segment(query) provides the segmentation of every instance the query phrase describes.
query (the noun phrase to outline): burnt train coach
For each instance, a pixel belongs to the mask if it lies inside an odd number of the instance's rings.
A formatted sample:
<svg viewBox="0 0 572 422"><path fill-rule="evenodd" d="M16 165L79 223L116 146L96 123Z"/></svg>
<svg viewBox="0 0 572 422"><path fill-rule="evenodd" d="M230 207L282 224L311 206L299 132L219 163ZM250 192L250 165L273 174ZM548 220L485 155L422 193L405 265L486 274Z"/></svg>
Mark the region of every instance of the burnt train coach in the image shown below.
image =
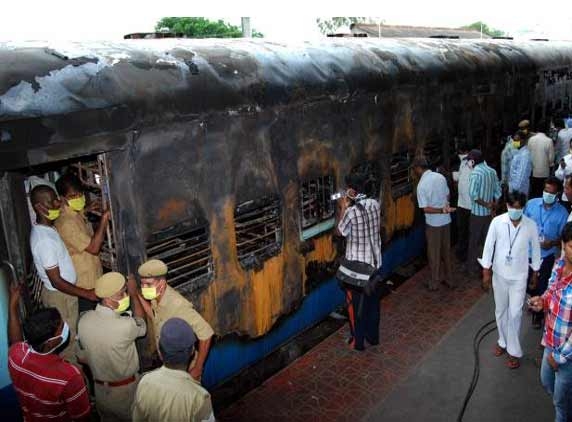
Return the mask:
<svg viewBox="0 0 572 422"><path fill-rule="evenodd" d="M385 273L424 251L422 220L415 217L414 183L408 167L413 155L425 154L434 165L448 166L455 153L455 140L462 138L493 156L502 132L513 129L521 116L537 122L570 107L572 50L570 43L444 40L333 40L312 44L285 45L260 41L230 40L136 40L119 43L0 44L0 172L1 258L14 265L18 277L27 277L27 307L35 306L40 288L27 245L31 222L26 192L41 177L48 182L72 166L84 180L92 199L99 198L112 209L112 222L101 258L106 268L132 273L148 257L162 258L169 266L169 284L190 298L214 328L219 338L209 357L203 380L208 387L218 384L264 356L321 319L344 300L333 278L338 252L333 235L337 208L329 196L342 187L345 176L354 171L368 175L370 194L382 200ZM0 357L5 360L7 344L4 337Z"/></svg>

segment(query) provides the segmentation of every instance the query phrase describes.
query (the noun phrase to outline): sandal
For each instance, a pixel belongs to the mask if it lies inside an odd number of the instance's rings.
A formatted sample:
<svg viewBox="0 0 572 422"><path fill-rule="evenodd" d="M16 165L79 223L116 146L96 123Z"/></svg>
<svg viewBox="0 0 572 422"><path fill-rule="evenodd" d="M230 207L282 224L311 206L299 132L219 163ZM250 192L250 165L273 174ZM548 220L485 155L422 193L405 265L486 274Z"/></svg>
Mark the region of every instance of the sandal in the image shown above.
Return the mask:
<svg viewBox="0 0 572 422"><path fill-rule="evenodd" d="M506 349L501 347L497 344L496 345L494 351L494 356L499 357L506 353Z"/></svg>
<svg viewBox="0 0 572 422"><path fill-rule="evenodd" d="M506 366L507 365L510 369L516 369L520 367L520 362L519 358L509 355Z"/></svg>

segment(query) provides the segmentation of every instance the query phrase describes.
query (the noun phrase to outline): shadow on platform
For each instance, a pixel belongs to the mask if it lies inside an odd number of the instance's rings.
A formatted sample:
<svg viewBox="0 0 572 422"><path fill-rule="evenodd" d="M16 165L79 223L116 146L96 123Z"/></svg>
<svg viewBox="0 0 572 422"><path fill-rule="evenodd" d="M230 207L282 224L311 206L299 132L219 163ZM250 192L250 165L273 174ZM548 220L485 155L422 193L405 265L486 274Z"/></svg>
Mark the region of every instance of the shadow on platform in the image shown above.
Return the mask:
<svg viewBox="0 0 572 422"><path fill-rule="evenodd" d="M494 317L494 305L492 295L485 295L459 322L424 358L408 377L387 395L385 399L362 420L369 421L400 422L437 422L456 421L471 379L473 370L473 354L472 349L473 337L480 327ZM505 366L506 357L494 357L492 352L499 335L494 330L481 344L480 353L481 361L479 382L465 413L464 422L495 422L550 421L554 419L554 413L550 397L546 395L540 384L539 375L539 360L542 352L539 348L541 331L532 329L529 313L524 312L521 336L523 349L525 353L519 369L511 370Z"/></svg>

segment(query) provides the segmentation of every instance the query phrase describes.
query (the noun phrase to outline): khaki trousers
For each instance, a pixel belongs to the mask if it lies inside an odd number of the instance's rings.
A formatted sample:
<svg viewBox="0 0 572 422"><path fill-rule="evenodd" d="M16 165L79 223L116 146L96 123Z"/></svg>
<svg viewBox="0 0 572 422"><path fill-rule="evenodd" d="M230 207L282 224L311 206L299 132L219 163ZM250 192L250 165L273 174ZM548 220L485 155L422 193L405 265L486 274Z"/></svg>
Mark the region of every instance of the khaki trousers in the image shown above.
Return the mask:
<svg viewBox="0 0 572 422"><path fill-rule="evenodd" d="M137 380L127 385L112 387L95 383L95 397L96 407L102 422L128 422L132 420L132 409L139 379L139 375L136 375Z"/></svg>
<svg viewBox="0 0 572 422"><path fill-rule="evenodd" d="M77 297L66 294L59 291L52 291L48 290L44 287L42 290L41 297L42 302L45 307L54 307L59 311L62 318L68 325L70 330L68 346L65 348L61 354L62 357L72 363L77 363L76 352L76 338L78 318L78 302Z"/></svg>
<svg viewBox="0 0 572 422"><path fill-rule="evenodd" d="M431 274L431 278L428 284L429 289L434 289L438 288L440 280L452 286L453 282L451 276L450 243L450 223L444 226L434 227L426 224L427 255ZM443 273L443 278L440 278L440 273Z"/></svg>

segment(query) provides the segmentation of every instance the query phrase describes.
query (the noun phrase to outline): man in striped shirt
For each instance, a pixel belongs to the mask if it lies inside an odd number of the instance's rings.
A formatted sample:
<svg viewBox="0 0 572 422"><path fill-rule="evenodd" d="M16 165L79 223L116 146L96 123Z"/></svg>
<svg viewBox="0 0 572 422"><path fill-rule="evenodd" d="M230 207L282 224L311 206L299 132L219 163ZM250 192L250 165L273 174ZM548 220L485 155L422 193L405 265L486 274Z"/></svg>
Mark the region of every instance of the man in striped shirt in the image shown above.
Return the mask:
<svg viewBox="0 0 572 422"><path fill-rule="evenodd" d="M91 408L87 389L81 371L58 355L69 341L69 328L56 308L46 308L30 316L25 323L22 332L18 315L19 309L20 292L18 287L12 287L10 292L9 315L9 340L11 345L8 355L9 372L26 422L35 421L89 421Z"/></svg>
<svg viewBox="0 0 572 422"><path fill-rule="evenodd" d="M496 171L487 165L480 150L475 149L470 152L467 158L474 167L470 177L469 186L469 194L471 201L471 212L469 234L468 272L480 271L477 259L482 252L484 243L492 217L495 213L496 202L501 196L501 189L499 180Z"/></svg>
<svg viewBox="0 0 572 422"><path fill-rule="evenodd" d="M530 179L532 172L532 163L529 149L528 149L526 137L517 134L514 135L514 139L518 141L518 149L512 160L508 182L509 192L519 192L525 194L528 198L530 187Z"/></svg>
<svg viewBox="0 0 572 422"><path fill-rule="evenodd" d="M545 389L553 398L556 414L556 422L563 422L572 420L572 223L567 223L563 231L562 240L563 258L559 259L553 269L548 288L543 295L531 298L529 304L533 311L545 311L545 327L542 344L545 348L541 368L541 381Z"/></svg>

